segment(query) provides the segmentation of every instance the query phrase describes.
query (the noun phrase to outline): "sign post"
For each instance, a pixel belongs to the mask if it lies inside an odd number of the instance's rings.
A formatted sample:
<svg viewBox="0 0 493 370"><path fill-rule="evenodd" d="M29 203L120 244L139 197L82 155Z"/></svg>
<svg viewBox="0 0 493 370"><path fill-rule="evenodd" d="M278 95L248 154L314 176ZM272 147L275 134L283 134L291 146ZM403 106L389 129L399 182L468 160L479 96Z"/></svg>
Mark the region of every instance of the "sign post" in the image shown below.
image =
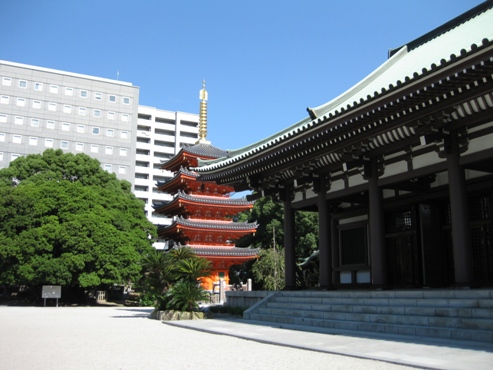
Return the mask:
<svg viewBox="0 0 493 370"><path fill-rule="evenodd" d="M42 288L42 297L44 300L44 305L46 308L46 299L49 298L56 298L56 307L58 307L58 299L61 298L61 286L57 285L44 285Z"/></svg>

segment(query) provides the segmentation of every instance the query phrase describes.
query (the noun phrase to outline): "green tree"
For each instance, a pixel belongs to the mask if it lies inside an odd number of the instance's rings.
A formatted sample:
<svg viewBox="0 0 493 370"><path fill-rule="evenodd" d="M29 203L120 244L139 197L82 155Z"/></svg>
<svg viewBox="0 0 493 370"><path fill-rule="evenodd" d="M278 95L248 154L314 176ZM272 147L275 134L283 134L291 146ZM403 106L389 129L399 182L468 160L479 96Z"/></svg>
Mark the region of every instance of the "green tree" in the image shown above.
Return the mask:
<svg viewBox="0 0 493 370"><path fill-rule="evenodd" d="M137 278L141 270L141 256L152 249L152 240L156 235L156 228L146 219L143 209L143 203L132 194L130 184L103 170L98 161L83 154L65 154L60 150L48 150L41 154L21 157L12 162L8 168L0 170L0 283L8 285L30 285L54 284L69 287L88 288L111 284L121 284Z"/></svg>
<svg viewBox="0 0 493 370"><path fill-rule="evenodd" d="M251 245L265 249L271 248L274 242L281 250L284 243L284 206L282 202L273 202L270 197L265 197L257 200L254 205L253 209L249 212L242 213L239 217L240 221L258 222L259 226L255 234L246 236L239 240L237 245L243 247ZM295 213L295 254L298 261L301 262L318 250L318 216L317 212L302 211L298 210ZM260 259L252 265L252 272L257 271L254 275L256 283L263 282L259 289L270 289L272 277L264 274L270 274L273 270L275 266L266 266L270 263L274 263L275 259L270 256L262 256L261 254ZM311 281L303 271L298 272L304 276L299 276L297 281L304 286L314 286L318 281ZM247 271L244 275L249 275Z"/></svg>
<svg viewBox="0 0 493 370"><path fill-rule="evenodd" d="M156 297L156 308L161 309L168 309L190 311L197 309L200 301L206 300L210 297L200 284L200 278L209 276L211 273L212 265L210 261L204 258L198 256L188 247L183 247L164 252L155 250L147 254L144 258L143 265L145 274L143 285L152 295Z"/></svg>
<svg viewBox="0 0 493 370"><path fill-rule="evenodd" d="M267 290L281 290L285 287L284 250L276 248L272 248L261 250L259 259L253 264L252 269L253 274L256 280L262 284L262 289Z"/></svg>

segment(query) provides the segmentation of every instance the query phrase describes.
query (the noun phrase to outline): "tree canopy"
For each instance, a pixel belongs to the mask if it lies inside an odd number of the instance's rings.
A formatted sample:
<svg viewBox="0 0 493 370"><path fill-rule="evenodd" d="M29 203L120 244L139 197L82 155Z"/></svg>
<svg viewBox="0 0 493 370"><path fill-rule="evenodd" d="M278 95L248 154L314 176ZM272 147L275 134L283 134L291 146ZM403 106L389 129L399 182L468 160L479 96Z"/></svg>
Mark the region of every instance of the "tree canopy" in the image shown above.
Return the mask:
<svg viewBox="0 0 493 370"><path fill-rule="evenodd" d="M284 243L284 205L280 202L273 202L269 196L257 200L251 212L244 212L238 216L240 221L257 221L259 225L255 234L246 236L238 241L237 246L244 247L252 245L263 249L257 261L234 267L235 272L250 277L253 272L254 283L258 289L282 289L284 273L283 247ZM295 216L295 254L299 262L304 261L318 249L318 212L296 211ZM310 286L315 285L317 281L300 269L297 280L300 286ZM278 251L272 250L274 242Z"/></svg>
<svg viewBox="0 0 493 370"><path fill-rule="evenodd" d="M0 283L11 286L23 284L32 286L46 284L85 288L117 283L123 283L137 278L141 269L141 256L152 249L152 240L156 235L156 227L145 218L143 203L132 194L130 183L117 179L115 175L104 171L97 160L83 154L65 154L60 150L49 149L42 154L20 157L11 163L9 168L0 170Z"/></svg>
<svg viewBox="0 0 493 370"><path fill-rule="evenodd" d="M247 221L251 222L256 221L259 225L254 235L249 235L244 237L238 241L237 246L244 247L251 245L265 249L272 247L274 238L276 245L283 247L284 243L284 205L280 202L273 202L270 197L265 197L257 200L254 205L253 209L249 212L242 213L238 218L242 221ZM298 211L295 214L295 223L296 227L295 234L295 238L296 254L298 258L305 258L311 255L314 251L318 249L318 212Z"/></svg>

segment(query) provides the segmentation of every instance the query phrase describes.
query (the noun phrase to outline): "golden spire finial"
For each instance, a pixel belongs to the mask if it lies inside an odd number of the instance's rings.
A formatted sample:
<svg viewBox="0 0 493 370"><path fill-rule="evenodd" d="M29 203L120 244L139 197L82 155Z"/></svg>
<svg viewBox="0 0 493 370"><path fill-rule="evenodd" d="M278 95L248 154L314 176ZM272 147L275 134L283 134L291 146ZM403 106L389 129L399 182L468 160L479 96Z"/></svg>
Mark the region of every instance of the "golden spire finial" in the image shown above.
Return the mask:
<svg viewBox="0 0 493 370"><path fill-rule="evenodd" d="M196 143L205 143L210 144L206 139L207 135L207 104L208 94L205 88L205 79L202 83L202 88L199 93L199 97L201 101L200 103L199 124L199 139Z"/></svg>

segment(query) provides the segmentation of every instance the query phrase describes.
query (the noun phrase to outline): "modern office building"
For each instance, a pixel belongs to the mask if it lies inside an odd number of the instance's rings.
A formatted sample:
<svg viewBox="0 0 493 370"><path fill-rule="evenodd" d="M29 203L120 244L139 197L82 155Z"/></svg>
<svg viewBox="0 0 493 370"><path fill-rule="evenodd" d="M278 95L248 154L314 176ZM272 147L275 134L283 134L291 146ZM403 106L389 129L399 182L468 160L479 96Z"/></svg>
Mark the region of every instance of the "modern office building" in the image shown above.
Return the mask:
<svg viewBox="0 0 493 370"><path fill-rule="evenodd" d="M158 192L155 183L173 175L160 169L162 163L179 152L182 145L195 143L198 138L198 114L167 111L145 106L139 106L139 88L132 83L28 65L0 60L0 169L8 167L10 162L20 156L41 153L48 148L59 149L73 153L85 153L99 160L104 169L115 173L117 177L132 183L135 195L146 203L145 211L150 221L156 224L168 224L169 220L154 216L152 205L158 202L167 201L169 196Z"/></svg>
<svg viewBox="0 0 493 370"><path fill-rule="evenodd" d="M74 153L85 153L99 160L105 170L116 173L119 178L134 182L136 135L135 123L137 119L139 88L130 83L4 61L0 61L0 168L8 167L9 163L17 157L30 154L41 153L48 148L59 149Z"/></svg>

